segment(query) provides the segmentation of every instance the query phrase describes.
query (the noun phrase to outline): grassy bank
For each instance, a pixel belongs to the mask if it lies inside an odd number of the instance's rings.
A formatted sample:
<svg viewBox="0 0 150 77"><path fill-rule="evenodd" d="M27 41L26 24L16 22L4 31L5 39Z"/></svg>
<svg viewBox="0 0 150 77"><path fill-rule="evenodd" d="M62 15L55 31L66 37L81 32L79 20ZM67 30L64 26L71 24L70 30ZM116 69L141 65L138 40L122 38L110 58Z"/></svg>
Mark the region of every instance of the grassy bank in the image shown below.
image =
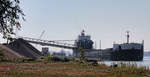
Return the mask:
<svg viewBox="0 0 150 77"><path fill-rule="evenodd" d="M120 64L122 65L120 66L115 66L109 67L104 64L102 64L94 66L90 64L81 64L77 62L50 62L46 63L42 62L36 62L18 63L12 63L5 62L1 63L0 64L0 77L148 77L148 76L150 72L146 67L138 67L135 65Z"/></svg>

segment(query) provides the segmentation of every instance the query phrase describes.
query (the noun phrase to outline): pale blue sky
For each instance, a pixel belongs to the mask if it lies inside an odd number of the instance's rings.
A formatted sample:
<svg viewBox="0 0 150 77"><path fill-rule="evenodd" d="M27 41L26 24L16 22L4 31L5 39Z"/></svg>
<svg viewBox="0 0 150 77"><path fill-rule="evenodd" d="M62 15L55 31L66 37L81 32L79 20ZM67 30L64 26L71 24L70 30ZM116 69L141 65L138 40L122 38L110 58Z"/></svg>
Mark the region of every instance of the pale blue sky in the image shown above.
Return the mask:
<svg viewBox="0 0 150 77"><path fill-rule="evenodd" d="M26 15L26 17L25 17L27 21L23 22L23 26L21 30L21 31L17 33L21 36L25 36L29 37L38 38L43 30L47 31L46 32L42 38L44 39L51 40L69 40L76 39L82 29L85 29L86 33L91 35L92 39L93 40L97 42L97 47L99 47L99 40L103 41L102 42L102 48L108 48L112 47L114 41L118 43L122 43L127 41L126 40L125 34L126 30L130 30L131 34L130 38L132 42L140 42L145 39L145 50L150 50L150 0L20 0L21 2L21 6L23 10Z"/></svg>

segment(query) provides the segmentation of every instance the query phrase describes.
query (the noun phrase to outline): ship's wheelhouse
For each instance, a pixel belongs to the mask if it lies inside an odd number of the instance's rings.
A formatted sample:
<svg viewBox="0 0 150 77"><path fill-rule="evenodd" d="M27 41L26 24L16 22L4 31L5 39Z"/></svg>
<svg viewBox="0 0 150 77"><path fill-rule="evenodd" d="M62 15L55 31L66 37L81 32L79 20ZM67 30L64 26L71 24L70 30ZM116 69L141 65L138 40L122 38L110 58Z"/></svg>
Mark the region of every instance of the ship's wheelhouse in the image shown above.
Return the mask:
<svg viewBox="0 0 150 77"><path fill-rule="evenodd" d="M93 41L92 41L90 36L89 35L85 35L84 30L81 32L81 35L79 35L77 41L75 43L77 47L77 48L82 47L84 49L92 49L93 47Z"/></svg>

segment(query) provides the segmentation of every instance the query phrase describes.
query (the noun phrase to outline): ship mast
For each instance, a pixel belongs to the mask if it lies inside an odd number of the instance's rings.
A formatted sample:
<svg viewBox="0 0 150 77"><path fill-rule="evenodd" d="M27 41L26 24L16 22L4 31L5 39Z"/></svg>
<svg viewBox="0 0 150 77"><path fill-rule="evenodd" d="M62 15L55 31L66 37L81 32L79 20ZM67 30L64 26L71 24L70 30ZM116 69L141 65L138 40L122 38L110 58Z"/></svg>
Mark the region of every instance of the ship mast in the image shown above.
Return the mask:
<svg viewBox="0 0 150 77"><path fill-rule="evenodd" d="M129 36L129 31L126 31L127 35L127 45L129 43L129 39L130 35Z"/></svg>
<svg viewBox="0 0 150 77"><path fill-rule="evenodd" d="M83 30L82 29L81 36L85 36L85 31Z"/></svg>

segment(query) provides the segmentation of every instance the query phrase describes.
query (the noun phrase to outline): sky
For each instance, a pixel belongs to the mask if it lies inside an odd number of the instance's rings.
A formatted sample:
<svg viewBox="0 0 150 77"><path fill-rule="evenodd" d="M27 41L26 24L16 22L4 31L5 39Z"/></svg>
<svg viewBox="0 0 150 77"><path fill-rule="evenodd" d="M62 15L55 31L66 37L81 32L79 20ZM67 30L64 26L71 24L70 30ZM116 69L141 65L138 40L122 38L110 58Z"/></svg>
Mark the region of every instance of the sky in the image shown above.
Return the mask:
<svg viewBox="0 0 150 77"><path fill-rule="evenodd" d="M100 41L101 39L101 48L109 48L113 47L113 43L122 43L126 42L126 31L129 30L130 32L130 42L136 42L141 43L143 39L144 41L144 50L146 51L150 51L150 0L20 0L21 4L20 5L26 16L25 17L26 21L22 21L22 27L21 31L17 31L17 35L22 36L35 38L39 38L39 37L43 30L45 30L45 32L43 36L42 35L42 39L51 40L75 40L82 30L84 29L87 34L91 35L91 39L95 42L96 42L97 48L99 48Z"/></svg>

